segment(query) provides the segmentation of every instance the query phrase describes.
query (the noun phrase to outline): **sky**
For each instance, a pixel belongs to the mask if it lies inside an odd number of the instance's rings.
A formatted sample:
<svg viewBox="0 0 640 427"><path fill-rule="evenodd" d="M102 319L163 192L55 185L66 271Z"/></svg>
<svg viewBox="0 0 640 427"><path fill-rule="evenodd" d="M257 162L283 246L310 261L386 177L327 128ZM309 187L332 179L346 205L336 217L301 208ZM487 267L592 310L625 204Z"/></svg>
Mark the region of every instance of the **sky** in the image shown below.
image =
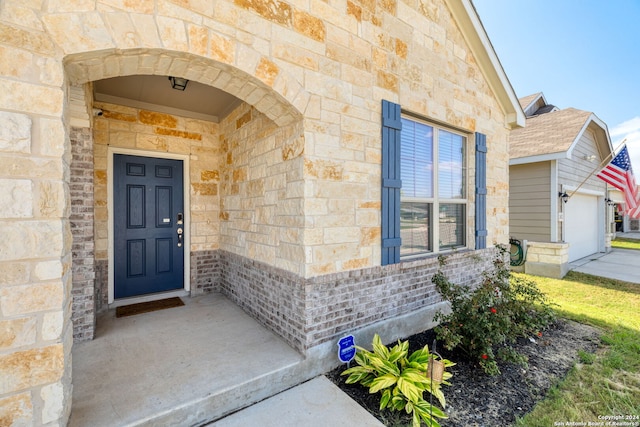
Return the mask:
<svg viewBox="0 0 640 427"><path fill-rule="evenodd" d="M472 0L475 7L508 78L518 98L543 91L546 101L561 109L571 107L592 112L607 124L613 147L617 149L625 137L637 181L640 173L640 0Z"/></svg>

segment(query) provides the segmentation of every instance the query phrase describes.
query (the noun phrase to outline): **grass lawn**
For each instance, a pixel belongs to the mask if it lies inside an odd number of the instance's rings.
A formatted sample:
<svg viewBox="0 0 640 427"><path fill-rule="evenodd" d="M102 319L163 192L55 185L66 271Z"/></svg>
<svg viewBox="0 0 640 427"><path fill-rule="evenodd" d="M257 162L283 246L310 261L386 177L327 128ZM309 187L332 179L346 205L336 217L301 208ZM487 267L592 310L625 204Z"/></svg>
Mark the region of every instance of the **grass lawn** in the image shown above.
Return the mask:
<svg viewBox="0 0 640 427"><path fill-rule="evenodd" d="M580 361L563 381L551 389L546 399L538 404L532 412L516 422L516 426L537 427L547 427L569 422L582 423L606 422L602 416L629 416L615 422L627 422L640 427L640 285L571 272L562 280L515 274L535 280L540 288L556 306L559 316L598 327L602 332L602 348L594 355L583 353ZM640 241L635 248L640 249Z"/></svg>
<svg viewBox="0 0 640 427"><path fill-rule="evenodd" d="M612 241L612 247L616 248L640 250L640 240L636 239L622 238L619 237Z"/></svg>

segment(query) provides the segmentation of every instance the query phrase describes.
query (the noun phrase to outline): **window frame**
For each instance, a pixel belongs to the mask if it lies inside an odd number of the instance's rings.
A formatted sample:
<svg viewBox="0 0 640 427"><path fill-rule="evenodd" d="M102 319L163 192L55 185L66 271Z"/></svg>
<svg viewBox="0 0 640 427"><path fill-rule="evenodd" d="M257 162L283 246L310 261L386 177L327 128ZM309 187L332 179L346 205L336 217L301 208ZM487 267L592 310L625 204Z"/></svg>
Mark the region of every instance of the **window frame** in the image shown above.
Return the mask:
<svg viewBox="0 0 640 427"><path fill-rule="evenodd" d="M447 125L412 115L402 111L400 117L402 121L407 120L431 127L433 132L432 155L433 162L432 173L432 198L418 197L405 197L401 187L400 192L399 216L401 216L403 202L412 203L427 203L430 207L428 244L431 248L431 251L409 254L403 254L403 248L407 248L403 241L400 246L400 262L413 260L439 254L452 252L461 249L469 248L470 237L468 228L469 224L470 180L469 167L470 161L469 157L471 134ZM441 198L439 184L440 166L440 131L444 131L462 137L462 147L463 151L462 158L463 163L462 170L462 180L463 198ZM440 239L440 208L442 204L462 205L464 210L462 227L463 231L463 244L441 248ZM402 143L399 151L402 158Z"/></svg>

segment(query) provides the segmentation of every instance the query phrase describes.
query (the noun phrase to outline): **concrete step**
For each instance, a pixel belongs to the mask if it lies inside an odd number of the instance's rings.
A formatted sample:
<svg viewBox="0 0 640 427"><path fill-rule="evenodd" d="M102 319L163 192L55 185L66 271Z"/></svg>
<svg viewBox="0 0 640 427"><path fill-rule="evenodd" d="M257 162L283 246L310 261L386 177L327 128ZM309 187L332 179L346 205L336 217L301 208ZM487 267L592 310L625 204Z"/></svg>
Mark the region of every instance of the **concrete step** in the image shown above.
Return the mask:
<svg viewBox="0 0 640 427"><path fill-rule="evenodd" d="M194 298L183 298L185 306L116 319L113 310L99 316L95 340L74 345L72 352L73 368L73 401L69 427L85 426L98 427L155 425L190 426L205 424L301 383L322 373L323 368L307 363L303 356L289 346L281 339L258 323L227 298L217 293Z"/></svg>

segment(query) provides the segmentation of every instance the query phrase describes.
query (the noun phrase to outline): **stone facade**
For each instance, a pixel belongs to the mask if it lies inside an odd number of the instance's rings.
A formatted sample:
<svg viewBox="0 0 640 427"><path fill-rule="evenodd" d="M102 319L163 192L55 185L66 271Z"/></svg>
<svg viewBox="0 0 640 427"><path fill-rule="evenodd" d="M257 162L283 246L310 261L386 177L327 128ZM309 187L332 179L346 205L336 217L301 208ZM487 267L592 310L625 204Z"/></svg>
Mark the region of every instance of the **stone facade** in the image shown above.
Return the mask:
<svg viewBox="0 0 640 427"><path fill-rule="evenodd" d="M569 259L569 243L564 243L528 242L526 248L526 255L524 267L524 273L555 278L562 278L568 273L569 269L568 261Z"/></svg>
<svg viewBox="0 0 640 427"><path fill-rule="evenodd" d="M305 2L252 0L192 1L158 0L125 1L117 0L33 1L3 0L0 9L0 176L0 360L0 425L65 425L71 406L71 350L74 334L79 340L92 337L95 312L108 300L108 150L141 150L145 153L169 153L189 159L191 293L222 290L302 352L333 339L341 332L432 304L437 299L428 279L438 261L434 258L381 267L381 213L381 99L397 102L408 112L454 128L470 136L479 131L487 135L487 242L508 243L508 131L521 122L517 104L469 0ZM92 102L91 82L109 77L148 75L179 76L224 90L244 102L219 123L200 122L142 109ZM452 255L450 275L473 281L492 250L473 251L474 199L470 195L467 212L469 249ZM93 107L102 107L105 114L97 119L89 113ZM467 193L474 194L472 178Z"/></svg>
<svg viewBox="0 0 640 427"><path fill-rule="evenodd" d="M304 276L305 266L304 250L305 216L305 182L303 174L304 135L300 121L287 125L278 125L254 107L245 103L220 122L221 159L219 172L220 178L220 248Z"/></svg>

